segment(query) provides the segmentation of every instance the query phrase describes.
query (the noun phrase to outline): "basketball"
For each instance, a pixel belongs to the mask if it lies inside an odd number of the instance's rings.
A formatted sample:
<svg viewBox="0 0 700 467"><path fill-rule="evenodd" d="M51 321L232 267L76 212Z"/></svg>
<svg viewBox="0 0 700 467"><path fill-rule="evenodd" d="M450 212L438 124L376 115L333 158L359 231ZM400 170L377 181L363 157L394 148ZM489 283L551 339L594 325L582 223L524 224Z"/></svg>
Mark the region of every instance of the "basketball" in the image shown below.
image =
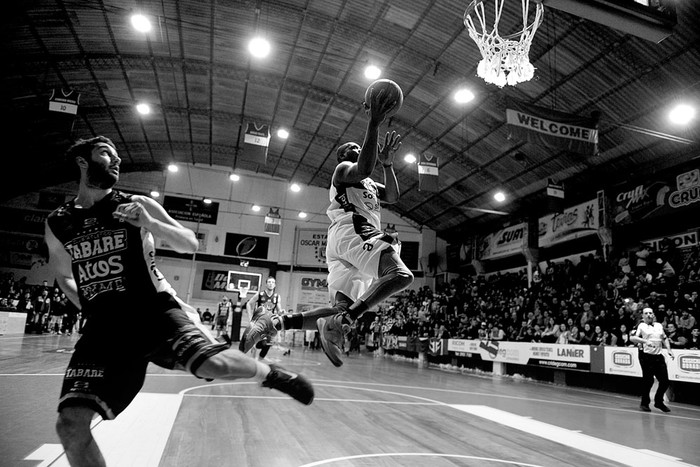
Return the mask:
<svg viewBox="0 0 700 467"><path fill-rule="evenodd" d="M370 94L373 88L374 90L374 94L382 100L393 102L393 105L386 115L389 116L396 114L401 107L403 102L403 93L399 85L394 81L387 79L379 79L369 85L365 93L365 106L366 108L370 99Z"/></svg>

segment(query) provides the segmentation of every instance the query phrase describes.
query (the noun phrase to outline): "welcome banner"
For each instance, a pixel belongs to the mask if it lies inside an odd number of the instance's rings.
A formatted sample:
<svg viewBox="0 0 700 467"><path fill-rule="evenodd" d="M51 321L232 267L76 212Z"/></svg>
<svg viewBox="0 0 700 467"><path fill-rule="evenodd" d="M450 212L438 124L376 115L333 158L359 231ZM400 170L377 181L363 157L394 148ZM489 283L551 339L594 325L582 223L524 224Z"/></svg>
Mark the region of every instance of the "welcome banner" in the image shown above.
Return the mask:
<svg viewBox="0 0 700 467"><path fill-rule="evenodd" d="M507 123L510 135L517 139L546 147L565 150L586 155L594 155L598 153L598 138L597 119L588 117L582 117L542 107L526 104L516 101L510 101L506 110Z"/></svg>

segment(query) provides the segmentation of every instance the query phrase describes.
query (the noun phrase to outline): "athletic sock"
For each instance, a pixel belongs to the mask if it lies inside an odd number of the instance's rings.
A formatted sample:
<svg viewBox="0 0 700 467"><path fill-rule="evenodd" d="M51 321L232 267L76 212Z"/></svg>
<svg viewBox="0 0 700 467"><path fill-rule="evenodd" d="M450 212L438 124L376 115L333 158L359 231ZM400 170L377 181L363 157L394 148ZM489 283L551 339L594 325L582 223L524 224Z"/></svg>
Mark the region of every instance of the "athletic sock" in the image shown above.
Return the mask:
<svg viewBox="0 0 700 467"><path fill-rule="evenodd" d="M348 314L352 321L357 320L363 313L369 309L366 303L362 300L358 300L350 306L348 310Z"/></svg>
<svg viewBox="0 0 700 467"><path fill-rule="evenodd" d="M271 370L271 368L266 364L258 360L255 360L256 372L253 378L259 381L264 381L267 377Z"/></svg>
<svg viewBox="0 0 700 467"><path fill-rule="evenodd" d="M283 315L281 320L283 328L281 329L302 329L303 325L303 317L301 313L292 313L290 314Z"/></svg>
<svg viewBox="0 0 700 467"><path fill-rule="evenodd" d="M285 315L273 315L272 318L272 322L273 326L279 333L279 331L283 331L287 328L285 328L284 317Z"/></svg>

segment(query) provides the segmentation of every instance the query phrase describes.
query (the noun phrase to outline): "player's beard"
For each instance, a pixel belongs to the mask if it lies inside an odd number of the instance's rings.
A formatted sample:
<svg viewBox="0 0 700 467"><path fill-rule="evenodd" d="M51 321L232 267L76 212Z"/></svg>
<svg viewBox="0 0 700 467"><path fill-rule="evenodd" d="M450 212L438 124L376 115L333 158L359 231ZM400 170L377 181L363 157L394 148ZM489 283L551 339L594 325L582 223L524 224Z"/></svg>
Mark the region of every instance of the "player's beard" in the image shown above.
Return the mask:
<svg viewBox="0 0 700 467"><path fill-rule="evenodd" d="M110 171L110 167L106 167L88 159L87 161L88 165L87 170L87 181L88 185L101 189L110 189L118 182L119 177Z"/></svg>

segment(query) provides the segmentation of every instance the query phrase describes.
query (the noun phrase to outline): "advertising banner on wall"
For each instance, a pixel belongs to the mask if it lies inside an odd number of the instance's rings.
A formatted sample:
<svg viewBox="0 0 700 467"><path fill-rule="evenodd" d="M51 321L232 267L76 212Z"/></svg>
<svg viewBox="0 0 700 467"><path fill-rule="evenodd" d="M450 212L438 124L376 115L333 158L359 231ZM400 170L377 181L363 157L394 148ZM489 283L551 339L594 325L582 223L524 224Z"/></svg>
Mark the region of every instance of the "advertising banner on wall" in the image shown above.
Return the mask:
<svg viewBox="0 0 700 467"><path fill-rule="evenodd" d="M521 223L490 234L480 239L478 257L481 260L485 260L498 258L516 254L521 252L527 241L528 233L528 227L526 223Z"/></svg>
<svg viewBox="0 0 700 467"><path fill-rule="evenodd" d="M622 225L637 222L641 220L670 214L678 212L689 212L690 209L697 208L700 201L700 167L673 173L666 176L634 184L625 185L615 190L610 193L614 225Z"/></svg>
<svg viewBox="0 0 700 467"><path fill-rule="evenodd" d="M206 204L201 200L192 199L166 195L163 201L163 207L174 219L184 221L207 224L216 225L218 217L219 205L218 201Z"/></svg>
<svg viewBox="0 0 700 467"><path fill-rule="evenodd" d="M315 267L326 267L326 261L327 229L297 229L296 234L296 256L294 264L298 266Z"/></svg>
<svg viewBox="0 0 700 467"><path fill-rule="evenodd" d="M546 248L555 244L580 238L589 235L598 235L599 219L598 199L593 200L565 209L563 212L550 214L539 219L539 248Z"/></svg>
<svg viewBox="0 0 700 467"><path fill-rule="evenodd" d="M662 351L666 361L670 381L679 381L700 383L700 351L696 350L673 349L675 359L670 358L666 350ZM642 370L639 362L638 349L635 347L604 347L604 362L603 373L637 377L642 377Z"/></svg>
<svg viewBox="0 0 700 467"><path fill-rule="evenodd" d="M489 341L454 339L449 339L447 350L459 356L473 357L478 356L484 361L488 361L574 370L590 370L590 346L499 341Z"/></svg>
<svg viewBox="0 0 700 467"><path fill-rule="evenodd" d="M293 273L291 283L293 288L294 302L293 309L298 312L308 311L312 309L329 305L330 300L326 275L313 273Z"/></svg>

